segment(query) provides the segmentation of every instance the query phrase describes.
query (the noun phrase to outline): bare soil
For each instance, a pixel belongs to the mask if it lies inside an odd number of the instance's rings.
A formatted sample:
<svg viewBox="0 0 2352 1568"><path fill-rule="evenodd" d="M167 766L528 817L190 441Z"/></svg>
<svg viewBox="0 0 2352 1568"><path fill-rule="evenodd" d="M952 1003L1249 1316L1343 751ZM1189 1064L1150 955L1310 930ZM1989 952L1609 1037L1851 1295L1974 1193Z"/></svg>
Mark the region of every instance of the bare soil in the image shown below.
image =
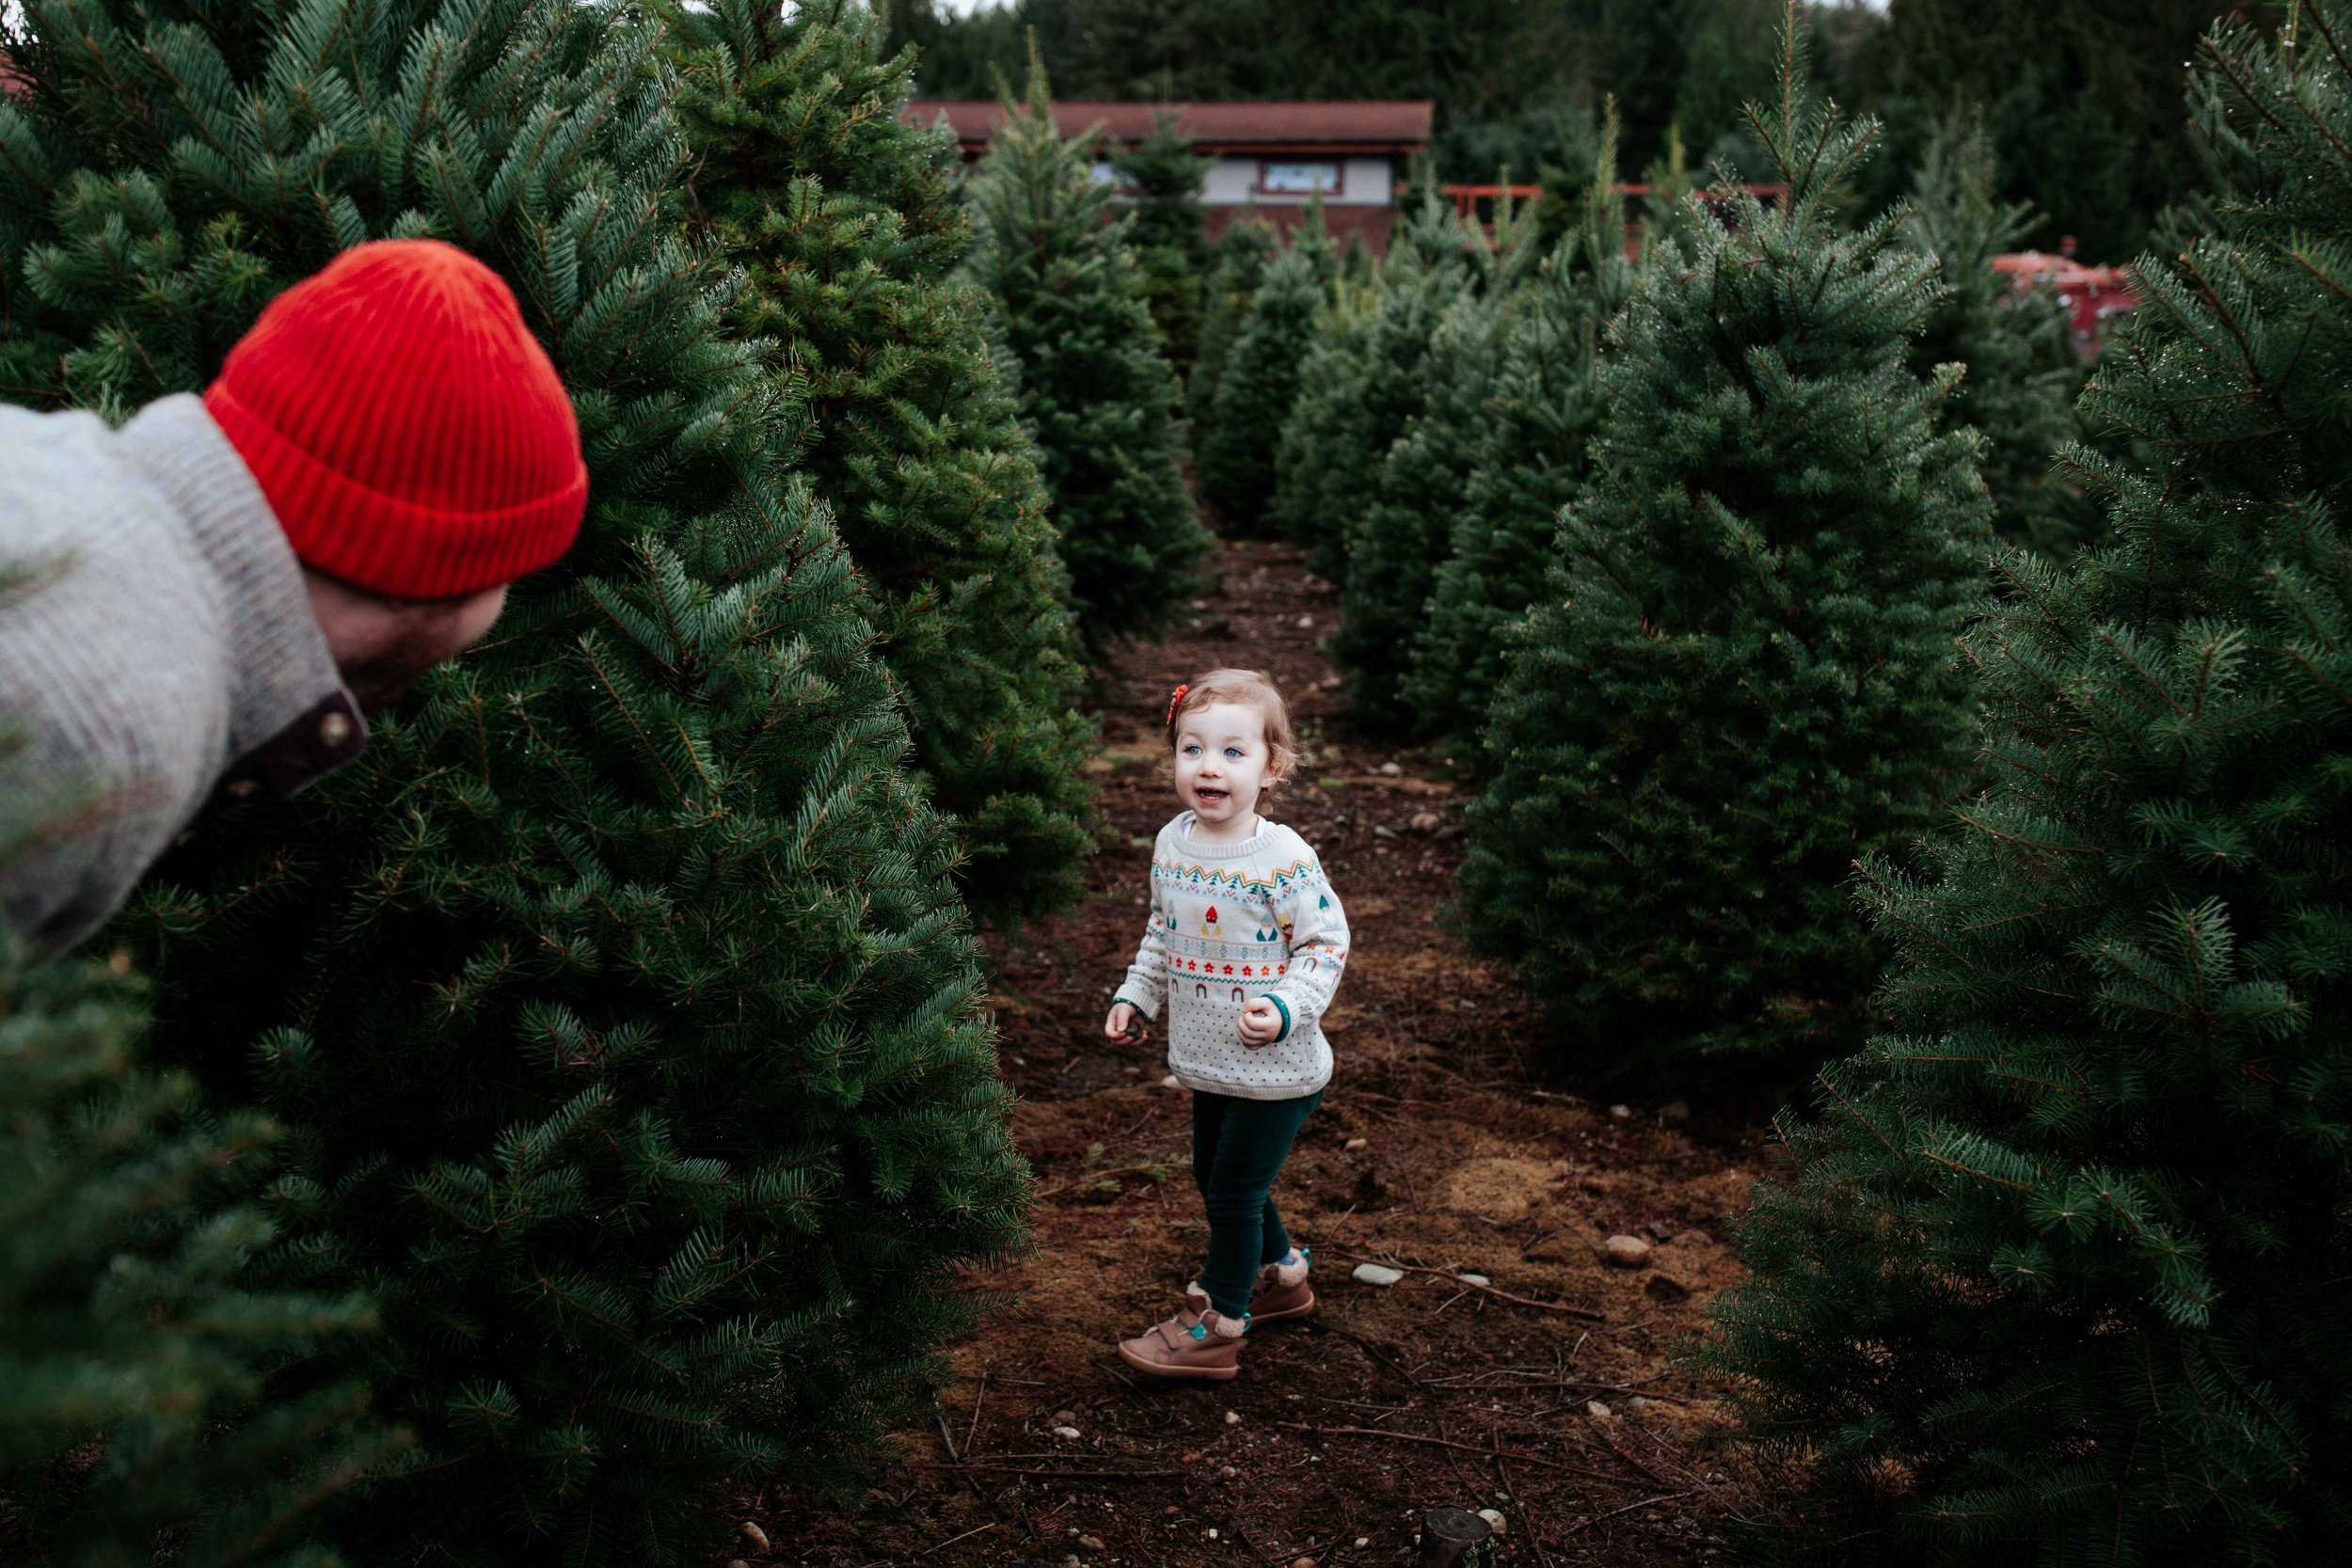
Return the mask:
<svg viewBox="0 0 2352 1568"><path fill-rule="evenodd" d="M1761 1511L1775 1489L1750 1460L1715 1440L1718 1392L1687 1373L1673 1354L1740 1268L1724 1229L1763 1162L1762 1128L1676 1103L1597 1104L1548 1072L1528 1004L1507 974L1459 940L1450 903L1466 790L1447 757L1395 752L1356 733L1321 643L1337 623L1337 596L1288 546L1241 541L1223 548L1216 587L1170 638L1129 648L1103 676L1104 749L1095 760L1109 828L1077 909L990 942L1005 1076L1020 1096L1014 1125L1039 1181L1033 1252L972 1284L1014 1291L1022 1306L954 1352L955 1381L930 1426L903 1435L907 1464L848 1513L773 1494L739 1499L772 1545L736 1544L745 1560L811 1564L1291 1565L1409 1562L1420 1517L1435 1506L1500 1512L1500 1563L1644 1565L1729 1560L1725 1526ZM1151 836L1176 811L1160 725L1171 685L1221 663L1269 669L1292 697L1308 765L1266 809L1315 846L1346 906L1355 938L1347 977L1327 1020L1338 1072L1276 1189L1287 1221L1315 1256L1316 1315L1251 1335L1239 1379L1225 1385L1154 1386L1119 1362L1113 1343L1170 1313L1201 1258L1206 1227L1188 1167L1188 1095L1167 1085L1158 1039L1122 1046L1100 1033L1110 992L1140 936ZM1602 1243L1623 1234L1653 1243L1646 1267L1611 1267ZM1363 1260L1409 1271L1389 1289L1352 1279Z"/></svg>

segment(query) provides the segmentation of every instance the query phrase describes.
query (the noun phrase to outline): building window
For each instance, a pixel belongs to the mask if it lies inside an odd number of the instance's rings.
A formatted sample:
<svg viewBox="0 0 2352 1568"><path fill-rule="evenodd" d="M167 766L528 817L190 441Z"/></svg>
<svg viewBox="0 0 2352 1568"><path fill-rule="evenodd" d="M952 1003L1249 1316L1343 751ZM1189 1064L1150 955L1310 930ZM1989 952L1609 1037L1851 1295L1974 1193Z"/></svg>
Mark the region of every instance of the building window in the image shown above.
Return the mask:
<svg viewBox="0 0 2352 1568"><path fill-rule="evenodd" d="M1333 196L1341 194L1343 187L1343 166L1338 162L1265 162L1260 164L1259 191L1265 194Z"/></svg>

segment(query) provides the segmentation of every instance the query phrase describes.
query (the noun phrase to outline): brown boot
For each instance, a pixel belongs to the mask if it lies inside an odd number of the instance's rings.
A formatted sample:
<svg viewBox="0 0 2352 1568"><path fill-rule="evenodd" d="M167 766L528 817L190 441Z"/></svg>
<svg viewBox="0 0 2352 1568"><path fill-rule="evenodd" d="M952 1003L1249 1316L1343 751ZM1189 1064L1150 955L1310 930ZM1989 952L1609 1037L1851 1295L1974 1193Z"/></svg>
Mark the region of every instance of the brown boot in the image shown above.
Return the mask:
<svg viewBox="0 0 2352 1568"><path fill-rule="evenodd" d="M1316 1299L1308 1281L1312 1258L1309 1248L1294 1248L1297 1261L1268 1263L1262 1268L1256 1279L1251 1302L1250 1322L1254 1324L1308 1315L1313 1310Z"/></svg>
<svg viewBox="0 0 2352 1568"><path fill-rule="evenodd" d="M1120 1355L1127 1364L1147 1375L1166 1379L1224 1381L1236 1377L1243 1340L1250 1321L1248 1313L1237 1322L1220 1315L1196 1283L1187 1289L1184 1304L1172 1318L1117 1346Z"/></svg>

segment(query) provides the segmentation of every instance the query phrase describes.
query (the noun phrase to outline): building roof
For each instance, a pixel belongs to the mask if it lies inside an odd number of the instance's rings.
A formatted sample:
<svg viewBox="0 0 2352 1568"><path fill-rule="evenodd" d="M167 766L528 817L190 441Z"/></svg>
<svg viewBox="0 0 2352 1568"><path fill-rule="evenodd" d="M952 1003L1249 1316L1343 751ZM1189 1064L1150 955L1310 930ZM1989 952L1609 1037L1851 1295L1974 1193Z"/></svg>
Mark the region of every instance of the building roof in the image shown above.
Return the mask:
<svg viewBox="0 0 2352 1568"><path fill-rule="evenodd" d="M1305 152L1409 153L1426 149L1432 131L1434 104L1424 101L1335 101L1182 103L1099 101L1056 101L1051 106L1057 126L1068 135L1100 125L1105 135L1131 146L1152 136L1160 115L1174 114L1177 130L1205 153L1283 153ZM915 100L903 106L902 119L926 126L944 117L967 151L983 150L1007 113L1001 102Z"/></svg>

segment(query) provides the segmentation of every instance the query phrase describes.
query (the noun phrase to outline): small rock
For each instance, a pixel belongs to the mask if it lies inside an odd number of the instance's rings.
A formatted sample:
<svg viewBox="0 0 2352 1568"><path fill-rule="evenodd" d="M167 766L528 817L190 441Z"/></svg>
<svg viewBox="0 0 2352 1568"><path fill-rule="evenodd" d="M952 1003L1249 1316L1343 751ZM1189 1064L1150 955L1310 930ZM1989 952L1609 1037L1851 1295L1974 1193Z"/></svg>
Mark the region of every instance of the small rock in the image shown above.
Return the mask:
<svg viewBox="0 0 2352 1568"><path fill-rule="evenodd" d="M741 1559L736 1559L729 1561L726 1568L750 1568L748 1561Z"/></svg>
<svg viewBox="0 0 2352 1568"><path fill-rule="evenodd" d="M1297 1558L1291 1563L1290 1568L1317 1568L1316 1560L1311 1557L1302 1556Z"/></svg>
<svg viewBox="0 0 2352 1568"><path fill-rule="evenodd" d="M1632 1113L1629 1104L1618 1103L1609 1106L1609 1114L1612 1118L1617 1120L1627 1120L1630 1119Z"/></svg>
<svg viewBox="0 0 2352 1568"><path fill-rule="evenodd" d="M1226 1425L1237 1425L1241 1423L1242 1418L1239 1412L1232 1410L1227 1410L1224 1416Z"/></svg>
<svg viewBox="0 0 2352 1568"><path fill-rule="evenodd" d="M1488 1276L1472 1273L1464 1273L1456 1276L1461 1283L1482 1287L1491 1287L1491 1280Z"/></svg>
<svg viewBox="0 0 2352 1568"><path fill-rule="evenodd" d="M1211 1527L1206 1531L1206 1535L1208 1539L1215 1540L1219 1538L1219 1531L1216 1528Z"/></svg>
<svg viewBox="0 0 2352 1568"><path fill-rule="evenodd" d="M1677 1100L1670 1101L1660 1107L1659 1114L1662 1119L1672 1122L1687 1122L1691 1115L1690 1105L1685 1101Z"/></svg>
<svg viewBox="0 0 2352 1568"><path fill-rule="evenodd" d="M1054 1418L1057 1423L1066 1424L1074 1424L1078 1417L1074 1411L1065 1409L1057 1412Z"/></svg>
<svg viewBox="0 0 2352 1568"><path fill-rule="evenodd" d="M1081 1436L1079 1430L1074 1427L1067 1425L1057 1425L1052 1430L1053 1435L1065 1440L1075 1440Z"/></svg>
<svg viewBox="0 0 2352 1568"><path fill-rule="evenodd" d="M1062 1568L1083 1568L1083 1560L1073 1553L1065 1555L1062 1564Z"/></svg>
<svg viewBox="0 0 2352 1568"><path fill-rule="evenodd" d="M1677 1280L1662 1273L1653 1273L1645 1284L1645 1293L1652 1298L1663 1302L1681 1301L1691 1294L1689 1288Z"/></svg>
<svg viewBox="0 0 2352 1568"><path fill-rule="evenodd" d="M1442 816L1434 812L1421 812L1413 815L1409 821L1409 826L1413 832L1424 834L1434 833L1443 823Z"/></svg>
<svg viewBox="0 0 2352 1568"><path fill-rule="evenodd" d="M1385 825L1375 825L1373 829L1374 835L1377 838L1389 840L1393 840L1399 837L1395 830Z"/></svg>
<svg viewBox="0 0 2352 1568"><path fill-rule="evenodd" d="M1091 1535L1081 1535L1076 1544L1083 1549L1096 1551L1104 1550L1105 1543L1099 1538Z"/></svg>
<svg viewBox="0 0 2352 1568"><path fill-rule="evenodd" d="M1200 1457L1198 1451L1188 1450L1182 1455L1182 1463L1187 1465L1197 1463ZM1171 1513L1178 1512L1172 1507L1168 1511Z"/></svg>
<svg viewBox="0 0 2352 1568"><path fill-rule="evenodd" d="M1195 611L1202 611L1210 609L1210 602L1206 599L1197 599L1190 602L1189 609Z"/></svg>
<svg viewBox="0 0 2352 1568"><path fill-rule="evenodd" d="M1182 1087L1180 1081L1174 1074L1169 1074L1165 1076L1161 1082L1162 1087L1173 1089Z"/></svg>
<svg viewBox="0 0 2352 1568"><path fill-rule="evenodd" d="M1178 1505L1168 1505L1164 1510L1164 1516L1172 1517L1178 1515L1181 1511ZM1188 1454L1184 1457L1188 1464L1195 1456Z"/></svg>
<svg viewBox="0 0 2352 1568"><path fill-rule="evenodd" d="M1630 1409L1638 1410L1647 1406L1652 1402L1644 1396L1635 1395L1629 1398L1626 1402Z"/></svg>
<svg viewBox="0 0 2352 1568"><path fill-rule="evenodd" d="M770 1549L770 1540L761 1527L755 1522L747 1520L740 1523L739 1531L757 1550L764 1552Z"/></svg>
<svg viewBox="0 0 2352 1568"><path fill-rule="evenodd" d="M1487 1524L1494 1537L1499 1538L1506 1536L1508 1532L1507 1519L1500 1511L1490 1508L1477 1511L1477 1516Z"/></svg>
<svg viewBox="0 0 2352 1568"><path fill-rule="evenodd" d="M1362 1549L1370 1545L1370 1538L1359 1536L1353 1543L1355 1549Z"/></svg>
<svg viewBox="0 0 2352 1568"><path fill-rule="evenodd" d="M1298 629L1310 629L1315 625L1314 617L1311 614L1300 614L1295 624Z"/></svg>
<svg viewBox="0 0 2352 1568"><path fill-rule="evenodd" d="M1404 772L1403 767L1391 759L1380 765L1376 770L1382 777L1401 777Z"/></svg>
<svg viewBox="0 0 2352 1568"><path fill-rule="evenodd" d="M1133 1065L1129 1065L1122 1068L1122 1075L1130 1077L1141 1077L1142 1068Z"/></svg>
<svg viewBox="0 0 2352 1568"><path fill-rule="evenodd" d="M1400 1282L1404 1276L1402 1271L1379 1264L1367 1262L1359 1264L1353 1272L1352 1277L1361 1283L1383 1288L1391 1287Z"/></svg>
<svg viewBox="0 0 2352 1568"><path fill-rule="evenodd" d="M1449 841L1461 836L1465 831L1460 824L1447 823L1438 829L1433 836L1439 842Z"/></svg>
<svg viewBox="0 0 2352 1568"><path fill-rule="evenodd" d="M1646 1265L1652 1249L1651 1243L1628 1234L1609 1237L1604 1243L1605 1259L1612 1265L1626 1268L1640 1268Z"/></svg>
<svg viewBox="0 0 2352 1568"><path fill-rule="evenodd" d="M1354 1152L1362 1151L1370 1146L1368 1138L1359 1136L1347 1140L1343 1146L1343 1151Z"/></svg>
<svg viewBox="0 0 2352 1568"><path fill-rule="evenodd" d="M1585 1409L1588 1416L1596 1419L1611 1419L1613 1414L1609 1404L1597 1400L1587 1401Z"/></svg>
<svg viewBox="0 0 2352 1568"><path fill-rule="evenodd" d="M1220 1467L1218 1474L1222 1479L1234 1479L1238 1477L1239 1473L1238 1469L1230 1464Z"/></svg>

